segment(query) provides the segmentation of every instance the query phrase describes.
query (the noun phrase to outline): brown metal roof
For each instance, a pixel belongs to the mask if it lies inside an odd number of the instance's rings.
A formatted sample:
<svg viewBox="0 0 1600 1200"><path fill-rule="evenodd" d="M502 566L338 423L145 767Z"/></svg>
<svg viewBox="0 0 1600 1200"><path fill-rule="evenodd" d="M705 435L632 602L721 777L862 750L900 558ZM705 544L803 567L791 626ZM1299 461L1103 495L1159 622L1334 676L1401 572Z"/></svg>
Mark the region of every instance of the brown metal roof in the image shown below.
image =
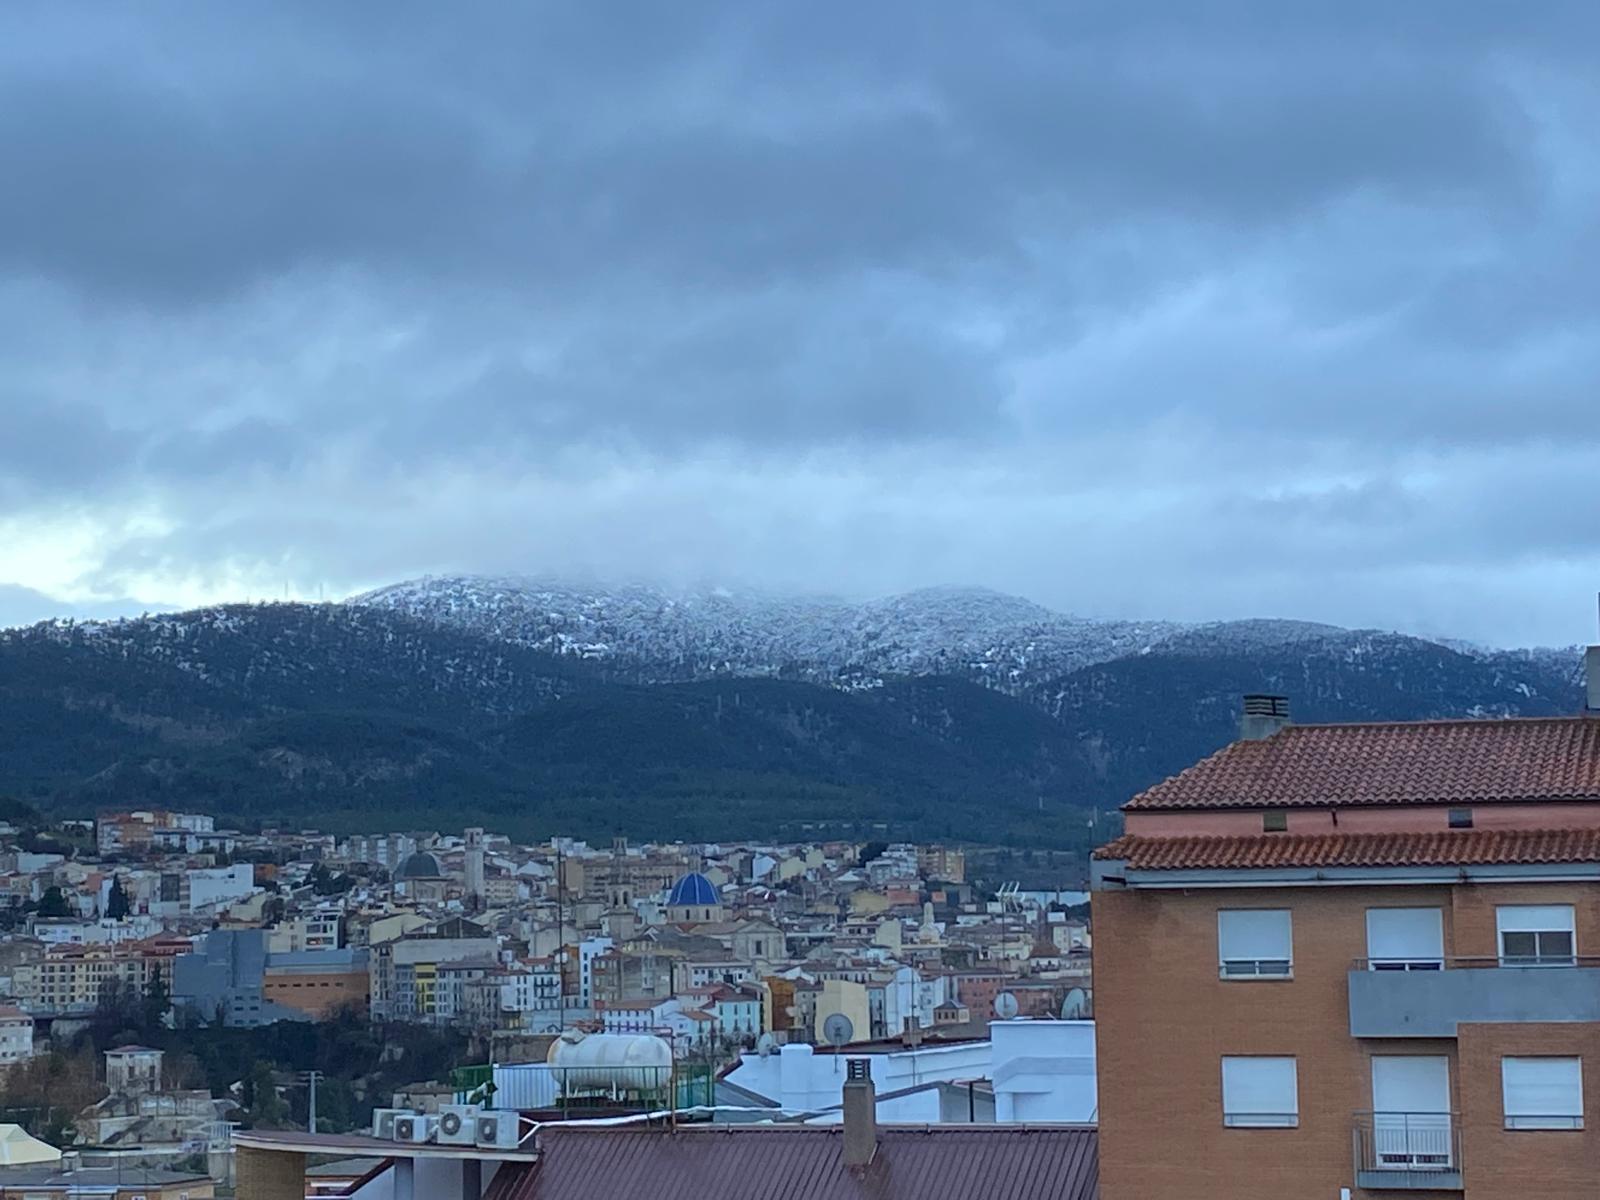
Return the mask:
<svg viewBox="0 0 1600 1200"><path fill-rule="evenodd" d="M485 1200L743 1200L933 1200L1098 1200L1097 1130L1085 1127L991 1126L880 1127L878 1152L867 1168L851 1170L841 1163L843 1136L841 1127L794 1129L738 1127L681 1128L675 1131L548 1126L538 1134L540 1160L530 1164L508 1164L495 1176Z"/></svg>
<svg viewBox="0 0 1600 1200"><path fill-rule="evenodd" d="M1600 719L1588 718L1486 719L1287 727L1264 740L1236 742L1133 798L1124 807L1129 811L1237 808L1337 807L1355 805L1462 804L1493 802L1600 800Z"/></svg>

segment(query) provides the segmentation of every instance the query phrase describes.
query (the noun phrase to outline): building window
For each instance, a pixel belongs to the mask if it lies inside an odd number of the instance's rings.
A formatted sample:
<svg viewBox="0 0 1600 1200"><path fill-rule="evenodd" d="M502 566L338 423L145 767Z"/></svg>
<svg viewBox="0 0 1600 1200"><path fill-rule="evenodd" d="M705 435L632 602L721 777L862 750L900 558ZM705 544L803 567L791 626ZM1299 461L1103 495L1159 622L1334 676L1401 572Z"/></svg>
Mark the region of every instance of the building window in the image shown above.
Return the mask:
<svg viewBox="0 0 1600 1200"><path fill-rule="evenodd" d="M1578 1057L1505 1057L1501 1059L1505 1129L1513 1130L1578 1130L1583 1128L1581 1063Z"/></svg>
<svg viewBox="0 0 1600 1200"><path fill-rule="evenodd" d="M1260 1128L1289 1128L1298 1126L1298 1108L1296 1059L1292 1057L1222 1057L1222 1102L1224 1125L1231 1127Z"/></svg>
<svg viewBox="0 0 1600 1200"><path fill-rule="evenodd" d="M1442 911L1437 908L1374 908L1366 911L1368 964L1371 970L1440 970L1443 964Z"/></svg>
<svg viewBox="0 0 1600 1200"><path fill-rule="evenodd" d="M1269 833L1287 831L1287 813L1283 811L1269 811L1262 814L1263 831Z"/></svg>
<svg viewBox="0 0 1600 1200"><path fill-rule="evenodd" d="M1496 907L1496 917L1500 948L1500 961L1502 966L1575 966L1574 908L1570 905L1514 905Z"/></svg>
<svg viewBox="0 0 1600 1200"><path fill-rule="evenodd" d="M1288 978L1292 973L1292 928L1290 910L1240 909L1218 911L1219 974L1224 978Z"/></svg>
<svg viewBox="0 0 1600 1200"><path fill-rule="evenodd" d="M1448 827L1454 829L1468 829L1473 828L1473 811L1468 808L1453 808L1448 811Z"/></svg>

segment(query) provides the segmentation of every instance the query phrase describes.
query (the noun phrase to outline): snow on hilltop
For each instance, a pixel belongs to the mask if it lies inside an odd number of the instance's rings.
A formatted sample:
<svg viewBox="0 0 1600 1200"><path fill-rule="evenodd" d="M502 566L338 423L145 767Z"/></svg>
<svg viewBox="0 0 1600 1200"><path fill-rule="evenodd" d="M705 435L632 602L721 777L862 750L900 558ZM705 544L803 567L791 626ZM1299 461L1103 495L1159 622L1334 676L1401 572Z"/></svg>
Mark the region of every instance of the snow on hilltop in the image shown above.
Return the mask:
<svg viewBox="0 0 1600 1200"><path fill-rule="evenodd" d="M862 603L826 597L794 597L720 588L675 592L647 586L587 586L549 580L460 576L409 581L350 598L348 605L395 610L411 617L532 648L596 660L635 678L656 680L721 675L785 675L822 681L868 683L887 674L950 673L980 678L1007 691L1079 668L1146 650L1188 630L1183 624L1082 618L1061 614L1019 598L980 588L932 588Z"/></svg>

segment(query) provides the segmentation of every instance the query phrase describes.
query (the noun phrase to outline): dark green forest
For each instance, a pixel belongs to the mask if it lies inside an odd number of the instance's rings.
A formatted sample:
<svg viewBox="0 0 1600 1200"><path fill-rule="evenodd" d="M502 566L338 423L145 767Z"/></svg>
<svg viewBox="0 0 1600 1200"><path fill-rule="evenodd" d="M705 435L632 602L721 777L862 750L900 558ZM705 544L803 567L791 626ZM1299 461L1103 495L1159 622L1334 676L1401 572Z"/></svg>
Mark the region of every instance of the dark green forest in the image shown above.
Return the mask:
<svg viewBox="0 0 1600 1200"><path fill-rule="evenodd" d="M1580 699L1572 672L1527 656L1477 657L1399 635L1363 635L1358 647L1336 643L1254 648L1183 642L1074 672L1025 696L1006 696L967 679L934 676L842 681L838 688L780 678L729 678L641 685L586 663L458 633L371 608L279 604L235 606L105 625L52 624L0 633L0 792L57 816L135 804L206 810L242 827L308 823L332 831L483 824L520 836L679 838L885 836L1078 849L1112 829L1104 811L1228 741L1242 692L1269 689L1290 695L1301 721L1575 711Z"/></svg>

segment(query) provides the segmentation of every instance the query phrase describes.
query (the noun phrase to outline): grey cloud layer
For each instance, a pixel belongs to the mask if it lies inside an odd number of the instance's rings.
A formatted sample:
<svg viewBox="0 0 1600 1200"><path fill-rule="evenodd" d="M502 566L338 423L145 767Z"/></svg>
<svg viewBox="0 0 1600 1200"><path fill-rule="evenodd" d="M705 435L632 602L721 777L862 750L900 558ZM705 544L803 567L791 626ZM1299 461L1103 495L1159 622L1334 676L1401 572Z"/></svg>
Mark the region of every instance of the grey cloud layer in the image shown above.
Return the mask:
<svg viewBox="0 0 1600 1200"><path fill-rule="evenodd" d="M1578 638L1581 604L1548 597L1600 565L1595 499L1600 154L1593 5L1351 4L1324 15L1266 3L1142 5L1136 15L1093 6L485 5L465 16L426 4L15 6L0 18L0 134L9 173L0 200L0 518L155 510L155 528L106 538L78 590L155 602L285 578L351 588L426 569L727 574L855 591L958 579L1015 587L1062 607L1200 617L1260 612L1440 628L1495 640ZM1477 608L1439 599L1438 579L1484 596Z"/></svg>

